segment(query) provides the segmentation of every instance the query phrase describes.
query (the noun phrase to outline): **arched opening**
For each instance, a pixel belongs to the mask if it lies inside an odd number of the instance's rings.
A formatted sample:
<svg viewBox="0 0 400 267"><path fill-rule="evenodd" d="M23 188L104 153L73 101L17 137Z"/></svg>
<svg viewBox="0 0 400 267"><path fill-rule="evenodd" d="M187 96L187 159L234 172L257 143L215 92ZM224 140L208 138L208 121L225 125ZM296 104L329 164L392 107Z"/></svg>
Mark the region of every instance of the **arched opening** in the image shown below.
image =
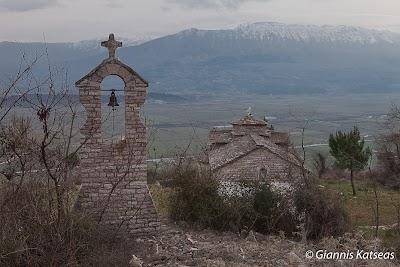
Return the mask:
<svg viewBox="0 0 400 267"><path fill-rule="evenodd" d="M102 139L111 141L124 138L125 132L125 108L124 91L125 83L119 76L115 75L109 75L104 78L100 85L101 91L101 97L102 101L101 109L102 123L101 127L102 135Z"/></svg>
<svg viewBox="0 0 400 267"><path fill-rule="evenodd" d="M268 177L268 169L266 168L261 168L259 171L259 179L267 179Z"/></svg>

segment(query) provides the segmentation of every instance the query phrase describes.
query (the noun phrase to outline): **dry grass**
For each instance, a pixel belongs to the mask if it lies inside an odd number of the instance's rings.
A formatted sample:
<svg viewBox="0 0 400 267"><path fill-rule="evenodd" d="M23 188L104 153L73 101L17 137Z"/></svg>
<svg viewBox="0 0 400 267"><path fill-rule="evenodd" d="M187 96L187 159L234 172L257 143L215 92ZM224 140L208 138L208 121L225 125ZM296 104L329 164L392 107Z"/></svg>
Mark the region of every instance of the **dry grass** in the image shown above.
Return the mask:
<svg viewBox="0 0 400 267"><path fill-rule="evenodd" d="M373 189L371 185L364 181L355 181L355 184L357 192L357 196L353 197L349 180L331 180L329 181L321 181L321 184L331 191L333 194L340 195L341 200L352 222L357 226L370 226L375 224L374 219L375 198ZM380 221L380 225L391 225L398 222L398 211L397 209L400 205L400 192L398 191L379 187L377 190L378 194Z"/></svg>
<svg viewBox="0 0 400 267"><path fill-rule="evenodd" d="M167 217L168 213L168 203L172 193L173 193L171 188L167 188L163 187L158 184L154 183L155 184L149 184L148 186L152 196L155 207L159 216Z"/></svg>

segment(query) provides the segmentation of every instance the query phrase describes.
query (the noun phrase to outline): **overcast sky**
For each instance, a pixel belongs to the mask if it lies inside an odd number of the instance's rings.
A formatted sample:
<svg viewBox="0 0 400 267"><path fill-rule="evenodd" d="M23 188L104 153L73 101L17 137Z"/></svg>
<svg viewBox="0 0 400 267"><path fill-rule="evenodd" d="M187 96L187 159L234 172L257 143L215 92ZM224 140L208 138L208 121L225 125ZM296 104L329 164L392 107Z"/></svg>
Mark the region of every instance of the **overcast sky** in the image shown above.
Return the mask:
<svg viewBox="0 0 400 267"><path fill-rule="evenodd" d="M240 23L263 21L273 21L285 23L312 24L320 25L324 24L365 26L369 28L393 30L400 33L400 0L0 0L0 41L43 41L45 35L47 42L70 42L100 37L106 37L112 32L117 36L132 37L141 35L155 37L171 34L187 28L211 29L234 28Z"/></svg>

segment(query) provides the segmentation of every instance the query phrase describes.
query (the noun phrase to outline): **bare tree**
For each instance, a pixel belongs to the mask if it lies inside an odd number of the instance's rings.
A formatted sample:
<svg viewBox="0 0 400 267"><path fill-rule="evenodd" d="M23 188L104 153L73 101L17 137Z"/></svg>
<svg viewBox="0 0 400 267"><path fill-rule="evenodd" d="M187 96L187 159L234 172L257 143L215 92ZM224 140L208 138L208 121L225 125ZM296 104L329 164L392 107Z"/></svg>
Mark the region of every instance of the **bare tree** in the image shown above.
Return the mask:
<svg viewBox="0 0 400 267"><path fill-rule="evenodd" d="M316 109L315 109L308 115L303 119L299 118L296 114L295 112L291 111L289 113L292 117L294 120L296 124L296 128L300 130L301 134L301 144L302 156L300 159L302 176L305 184L307 185L308 183L308 174L307 169L305 164L306 162L306 152L304 140L305 138L305 132L316 113Z"/></svg>
<svg viewBox="0 0 400 267"><path fill-rule="evenodd" d="M322 178L323 174L325 174L328 168L327 163L327 155L321 152L317 152L312 156L313 165L316 171L317 171L318 177L320 179Z"/></svg>
<svg viewBox="0 0 400 267"><path fill-rule="evenodd" d="M382 176L386 176L381 182L388 182L391 186L396 188L400 188L400 120L400 108L394 103L392 103L387 116L383 123L379 123L378 125L382 131L382 132L378 137L376 141L378 145L377 152L378 164L378 168L380 168Z"/></svg>

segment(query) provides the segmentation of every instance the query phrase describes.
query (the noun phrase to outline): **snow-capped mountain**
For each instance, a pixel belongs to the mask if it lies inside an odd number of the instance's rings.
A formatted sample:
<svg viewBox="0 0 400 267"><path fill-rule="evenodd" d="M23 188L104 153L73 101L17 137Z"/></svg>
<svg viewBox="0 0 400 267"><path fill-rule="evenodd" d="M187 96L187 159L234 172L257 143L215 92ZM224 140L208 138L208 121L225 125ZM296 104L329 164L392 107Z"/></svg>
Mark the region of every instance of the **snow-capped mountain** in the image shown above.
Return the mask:
<svg viewBox="0 0 400 267"><path fill-rule="evenodd" d="M278 40L287 41L291 40L309 43L312 42L324 43L361 44L372 44L381 42L390 43L400 43L400 35L389 31L382 31L351 26L337 26L325 25L323 26L309 25L285 24L273 22L258 22L256 23L250 23L239 25L236 29L218 30L199 30L194 28L185 30L179 33L182 36L196 35L199 36L213 36L217 38L228 38L232 40L246 39L251 40Z"/></svg>
<svg viewBox="0 0 400 267"><path fill-rule="evenodd" d="M188 29L174 34L150 40L146 38L116 38L123 42L123 47L117 50L115 55L149 81L150 88L156 91L167 93L185 92L279 94L392 92L398 92L400 88L400 35L389 31L382 31L350 26L321 26L285 24L270 22L260 22L240 25L233 29L211 30ZM70 80L77 80L107 57L107 50L99 45L104 38L73 43L47 44L34 43L22 45L28 53L35 55L38 51L48 50L52 63L68 66ZM19 66L20 45L14 43L0 42L0 73L8 73L12 75ZM39 71L49 71L44 57L44 67Z"/></svg>
<svg viewBox="0 0 400 267"><path fill-rule="evenodd" d="M392 43L399 41L399 37L400 36L388 31L381 31L368 29L360 27L348 26L335 26L325 25L323 26L307 25L286 24L270 22L261 22L257 23L240 25L235 31L243 37L259 39L264 39L279 38L283 40L292 40L308 42L328 42L333 43L337 42L346 43L354 43L371 44L382 41Z"/></svg>
<svg viewBox="0 0 400 267"><path fill-rule="evenodd" d="M298 25L269 22L261 22L241 25L233 29L211 30L188 29L175 34L159 38L138 46L121 49L119 55L137 68L146 77L150 77L156 90L174 90L210 92L238 92L284 94L395 91L400 90L400 35L392 32L349 26L328 26Z"/></svg>

